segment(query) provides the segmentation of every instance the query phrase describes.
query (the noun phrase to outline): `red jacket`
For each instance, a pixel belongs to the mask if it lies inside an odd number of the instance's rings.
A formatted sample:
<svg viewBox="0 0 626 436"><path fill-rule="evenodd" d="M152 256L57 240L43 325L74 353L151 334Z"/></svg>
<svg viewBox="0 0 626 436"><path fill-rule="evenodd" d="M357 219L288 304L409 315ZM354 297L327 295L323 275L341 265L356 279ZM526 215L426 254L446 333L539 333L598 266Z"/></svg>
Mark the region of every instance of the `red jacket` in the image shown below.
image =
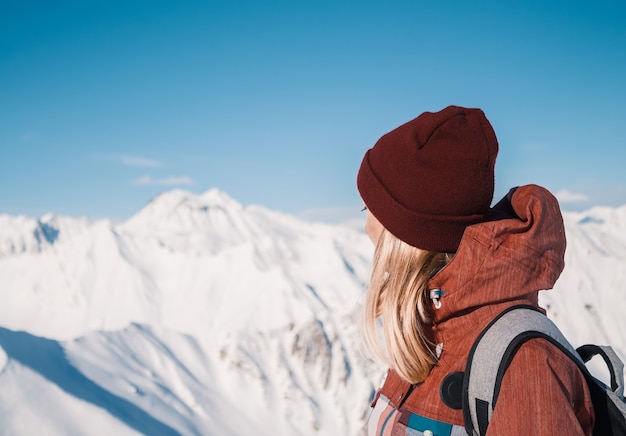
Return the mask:
<svg viewBox="0 0 626 436"><path fill-rule="evenodd" d="M430 281L429 288L444 290L440 308L435 311L434 334L437 343L443 346L439 361L425 381L414 387L402 381L394 371L390 371L380 392L388 403L386 415L373 415L371 419L388 418L391 409L398 413L384 424L370 422L370 434L398 434L409 412L432 420L463 426L463 413L445 405L440 396L440 386L444 377L451 372L464 371L469 350L479 334L495 316L510 306L520 304L538 305L538 291L552 288L563 269L566 240L562 218L556 199L546 190L533 184L515 189L493 209L493 217L486 222L467 227L454 259ZM579 369L553 345L541 339L532 339L524 344L516 354L503 379L497 404L489 426L488 435L568 435L591 434L594 420L592 402L583 376Z"/></svg>

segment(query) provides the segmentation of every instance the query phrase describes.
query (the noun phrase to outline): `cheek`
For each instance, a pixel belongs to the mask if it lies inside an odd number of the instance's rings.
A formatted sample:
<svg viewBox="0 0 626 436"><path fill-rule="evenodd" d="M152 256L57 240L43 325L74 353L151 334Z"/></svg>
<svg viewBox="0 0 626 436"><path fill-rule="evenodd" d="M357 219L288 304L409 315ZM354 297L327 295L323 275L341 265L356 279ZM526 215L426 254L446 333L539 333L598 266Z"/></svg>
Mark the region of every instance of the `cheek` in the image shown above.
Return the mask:
<svg viewBox="0 0 626 436"><path fill-rule="evenodd" d="M372 227L368 221L365 225L365 226L364 230L367 236L374 242L373 239L373 234Z"/></svg>
<svg viewBox="0 0 626 436"><path fill-rule="evenodd" d="M365 225L365 232L372 242L376 245L381 234L383 230L383 226L369 213Z"/></svg>

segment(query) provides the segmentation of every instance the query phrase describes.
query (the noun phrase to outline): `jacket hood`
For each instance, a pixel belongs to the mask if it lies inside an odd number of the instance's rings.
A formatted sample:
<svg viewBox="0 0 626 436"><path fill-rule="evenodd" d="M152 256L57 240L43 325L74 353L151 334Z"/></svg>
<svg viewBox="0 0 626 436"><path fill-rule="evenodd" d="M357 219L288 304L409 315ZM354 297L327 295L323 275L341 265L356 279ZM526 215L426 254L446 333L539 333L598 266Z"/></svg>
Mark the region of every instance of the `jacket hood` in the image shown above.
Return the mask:
<svg viewBox="0 0 626 436"><path fill-rule="evenodd" d="M455 256L429 283L430 289L438 289L444 292L440 300L441 306L434 313L435 330L442 330L442 324L451 319L484 307L492 307L495 314L500 311L502 305L509 305L513 302L527 303L537 305L538 291L551 289L563 270L566 241L563 220L557 200L548 190L536 185L528 185L513 189L496 205L491 209L487 221L467 227Z"/></svg>

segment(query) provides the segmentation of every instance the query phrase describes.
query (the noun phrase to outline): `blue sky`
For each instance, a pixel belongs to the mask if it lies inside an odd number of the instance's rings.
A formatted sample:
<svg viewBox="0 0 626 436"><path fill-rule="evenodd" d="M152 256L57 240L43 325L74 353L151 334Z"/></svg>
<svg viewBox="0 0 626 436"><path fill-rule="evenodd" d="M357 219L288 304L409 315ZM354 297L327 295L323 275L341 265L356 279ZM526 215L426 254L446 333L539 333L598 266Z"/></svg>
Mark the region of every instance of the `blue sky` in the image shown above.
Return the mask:
<svg viewBox="0 0 626 436"><path fill-rule="evenodd" d="M496 196L504 195L510 186L538 182L558 194L565 210L578 210L597 205L626 205L626 7L623 1L394 1L386 2L296 1L1 1L0 10L0 213L39 216L47 212L120 221L128 218L159 193L176 187L199 193L216 186L244 204L257 204L306 217L332 219L361 207L354 179L363 154L382 134L425 111L439 110L450 104L483 108L494 127L501 146L496 172Z"/></svg>

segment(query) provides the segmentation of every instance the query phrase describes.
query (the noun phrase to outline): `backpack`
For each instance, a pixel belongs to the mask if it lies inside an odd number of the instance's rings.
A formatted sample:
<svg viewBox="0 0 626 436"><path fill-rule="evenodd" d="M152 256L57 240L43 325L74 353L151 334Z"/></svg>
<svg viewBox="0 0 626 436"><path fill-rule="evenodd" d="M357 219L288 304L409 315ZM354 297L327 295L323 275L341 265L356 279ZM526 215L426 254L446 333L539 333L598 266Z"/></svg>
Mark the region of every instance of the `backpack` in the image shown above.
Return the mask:
<svg viewBox="0 0 626 436"><path fill-rule="evenodd" d="M532 338L544 338L561 350L575 362L583 373L589 388L594 408L595 416L594 435L626 435L626 401L624 397L624 365L610 346L584 345L575 350L551 320L533 306L521 305L509 308L496 317L482 332L471 349L463 378L462 393L462 405L466 430L469 435L485 435L491 416L496 405L502 379L507 368L520 346L526 341ZM610 377L610 388L591 375L585 364L595 355L600 355L608 366Z"/></svg>

